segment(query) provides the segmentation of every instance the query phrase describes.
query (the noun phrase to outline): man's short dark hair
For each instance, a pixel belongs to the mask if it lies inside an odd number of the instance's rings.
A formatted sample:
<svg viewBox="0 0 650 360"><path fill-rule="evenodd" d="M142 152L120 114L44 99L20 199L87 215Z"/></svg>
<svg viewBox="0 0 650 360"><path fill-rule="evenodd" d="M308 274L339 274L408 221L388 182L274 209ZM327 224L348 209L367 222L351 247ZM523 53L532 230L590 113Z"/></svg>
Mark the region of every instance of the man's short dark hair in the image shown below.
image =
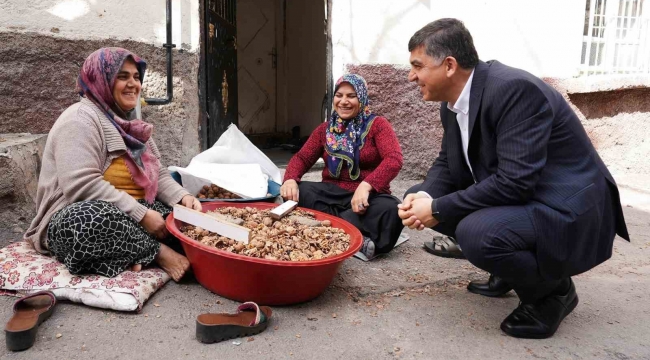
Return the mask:
<svg viewBox="0 0 650 360"><path fill-rule="evenodd" d="M473 43L472 37L470 33L461 21L451 18L444 18L431 22L416 32L411 38L408 44L408 50L410 52L421 46L425 46L426 54L437 60L441 60L449 56L453 56L461 68L468 69L474 68L478 63L478 55Z"/></svg>

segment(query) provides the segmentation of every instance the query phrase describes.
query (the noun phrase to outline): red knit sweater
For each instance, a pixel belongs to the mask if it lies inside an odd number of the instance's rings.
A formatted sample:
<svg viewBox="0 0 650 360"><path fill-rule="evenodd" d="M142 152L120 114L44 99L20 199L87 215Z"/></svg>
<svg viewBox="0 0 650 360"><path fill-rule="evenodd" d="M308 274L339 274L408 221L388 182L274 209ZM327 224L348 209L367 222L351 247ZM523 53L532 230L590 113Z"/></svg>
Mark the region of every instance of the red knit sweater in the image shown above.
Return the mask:
<svg viewBox="0 0 650 360"><path fill-rule="evenodd" d="M364 181L370 184L376 192L390 194L390 182L398 175L403 163L403 159L400 146L394 131L386 118L378 116L373 122L370 130L365 139L364 145L360 153L360 176L355 180L350 180L347 162L342 166L340 178L331 178L326 165L322 173L322 181L335 184L348 191L354 192L360 183ZM316 128L298 153L292 157L287 167L284 177L284 181L292 179L300 182L301 177L315 164L320 156L326 161L327 154L325 147L327 121Z"/></svg>

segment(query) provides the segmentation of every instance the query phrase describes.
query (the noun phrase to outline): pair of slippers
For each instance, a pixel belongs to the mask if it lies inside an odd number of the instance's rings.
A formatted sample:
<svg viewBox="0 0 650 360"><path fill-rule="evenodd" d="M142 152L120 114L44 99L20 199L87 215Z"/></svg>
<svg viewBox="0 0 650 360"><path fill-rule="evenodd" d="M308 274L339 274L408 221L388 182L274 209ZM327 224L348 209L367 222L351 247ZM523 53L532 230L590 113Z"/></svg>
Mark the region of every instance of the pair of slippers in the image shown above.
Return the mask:
<svg viewBox="0 0 650 360"><path fill-rule="evenodd" d="M196 339L203 343L213 343L239 337L251 336L264 331L267 327L272 314L271 308L264 306L260 307L255 302L246 302L239 306L236 314L217 314L209 313L198 315L196 322ZM56 299L53 293L48 291L42 291L23 297L15 302L13 315L7 323L5 328L6 346L9 351L21 351L32 347L35 342L38 326L53 314L56 303Z"/></svg>

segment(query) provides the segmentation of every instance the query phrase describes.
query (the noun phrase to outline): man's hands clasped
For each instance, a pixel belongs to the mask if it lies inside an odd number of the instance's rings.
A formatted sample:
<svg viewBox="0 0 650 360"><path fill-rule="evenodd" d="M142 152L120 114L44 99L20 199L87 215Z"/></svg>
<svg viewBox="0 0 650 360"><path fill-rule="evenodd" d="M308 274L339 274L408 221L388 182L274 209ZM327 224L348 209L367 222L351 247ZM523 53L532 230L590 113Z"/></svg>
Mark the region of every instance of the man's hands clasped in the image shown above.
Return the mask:
<svg viewBox="0 0 650 360"><path fill-rule="evenodd" d="M407 195L404 200L403 203L398 205L398 215L402 220L403 225L411 229L423 230L425 227L430 228L437 225L438 221L433 217L431 207L433 200L426 195L417 193Z"/></svg>

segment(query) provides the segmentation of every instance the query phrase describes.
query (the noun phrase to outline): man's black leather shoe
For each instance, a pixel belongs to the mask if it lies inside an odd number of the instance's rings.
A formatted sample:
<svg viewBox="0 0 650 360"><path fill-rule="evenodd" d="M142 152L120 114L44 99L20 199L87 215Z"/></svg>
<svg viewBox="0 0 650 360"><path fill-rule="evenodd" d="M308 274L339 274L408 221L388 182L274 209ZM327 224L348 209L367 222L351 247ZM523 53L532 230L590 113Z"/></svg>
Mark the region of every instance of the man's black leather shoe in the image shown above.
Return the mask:
<svg viewBox="0 0 650 360"><path fill-rule="evenodd" d="M578 303L578 298L574 284L569 278L570 285L569 290L562 294L551 294L533 304L520 304L501 324L501 329L508 335L519 338L542 339L550 337L555 333L564 318L575 309Z"/></svg>
<svg viewBox="0 0 650 360"><path fill-rule="evenodd" d="M470 292L490 297L497 297L505 294L513 289L509 284L502 279L494 275L490 275L488 281L473 281L468 284L467 289Z"/></svg>

